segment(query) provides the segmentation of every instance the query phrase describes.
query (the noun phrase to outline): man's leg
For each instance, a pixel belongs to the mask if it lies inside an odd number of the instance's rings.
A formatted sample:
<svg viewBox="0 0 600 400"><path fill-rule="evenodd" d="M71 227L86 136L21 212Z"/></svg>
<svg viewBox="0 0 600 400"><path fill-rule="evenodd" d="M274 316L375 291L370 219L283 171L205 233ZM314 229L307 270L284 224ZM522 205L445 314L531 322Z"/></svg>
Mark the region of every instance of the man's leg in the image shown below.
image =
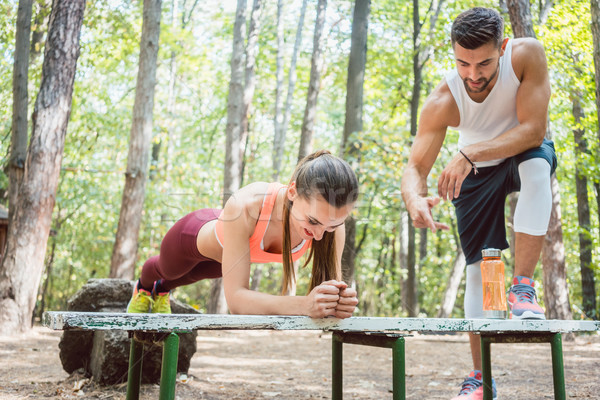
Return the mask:
<svg viewBox="0 0 600 400"><path fill-rule="evenodd" d="M550 217L552 206L552 200L550 174L551 170L550 164L544 158L533 158L520 163L518 168L521 185L520 195L518 200L514 218L515 234L515 276L508 297L511 310L511 318L531 318L544 319L544 310L537 304L536 293L534 288L535 284L532 278L541 253Z"/></svg>
<svg viewBox="0 0 600 400"><path fill-rule="evenodd" d="M515 276L524 276L532 278L543 247L545 236L535 236L520 232L515 232Z"/></svg>
<svg viewBox="0 0 600 400"><path fill-rule="evenodd" d="M465 318L472 319L483 318L483 312L482 307L483 301L481 272L480 265L481 261L476 262L466 266L466 282L464 308L465 310ZM480 335L469 333L469 337L473 366L473 370L463 382L458 396L454 397L453 400L464 400L481 399L483 394L481 366L481 358ZM493 380L494 390L496 384Z"/></svg>
<svg viewBox="0 0 600 400"><path fill-rule="evenodd" d="M472 358L473 364L473 369L481 371L482 363L481 358L480 335L469 332L469 339Z"/></svg>
<svg viewBox="0 0 600 400"><path fill-rule="evenodd" d="M482 284L481 271L480 266L481 260L472 264L467 265L466 269L464 306L465 314L465 318L470 319L476 319L483 318L483 311L482 307L483 303ZM473 361L474 370L481 370L481 360L480 339L479 335L469 333L469 337L471 348L471 353Z"/></svg>

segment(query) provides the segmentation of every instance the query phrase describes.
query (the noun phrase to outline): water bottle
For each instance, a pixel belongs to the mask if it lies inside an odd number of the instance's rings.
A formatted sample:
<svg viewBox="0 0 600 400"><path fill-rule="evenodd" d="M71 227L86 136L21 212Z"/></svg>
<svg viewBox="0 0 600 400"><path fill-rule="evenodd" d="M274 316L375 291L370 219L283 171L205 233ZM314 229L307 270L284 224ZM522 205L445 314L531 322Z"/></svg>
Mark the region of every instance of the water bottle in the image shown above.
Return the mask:
<svg viewBox="0 0 600 400"><path fill-rule="evenodd" d="M501 259L501 250L489 248L482 250L483 261L481 263L481 270L483 294L483 312L484 318L505 319L507 315L504 273L505 267Z"/></svg>

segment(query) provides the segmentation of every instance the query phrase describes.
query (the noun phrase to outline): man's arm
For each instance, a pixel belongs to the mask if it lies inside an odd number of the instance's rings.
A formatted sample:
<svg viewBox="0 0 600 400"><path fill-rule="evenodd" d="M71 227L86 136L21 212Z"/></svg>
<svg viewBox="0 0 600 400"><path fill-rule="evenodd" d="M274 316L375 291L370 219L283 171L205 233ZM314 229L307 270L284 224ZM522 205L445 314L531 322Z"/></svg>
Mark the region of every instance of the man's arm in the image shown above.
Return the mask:
<svg viewBox="0 0 600 400"><path fill-rule="evenodd" d="M418 228L429 228L434 232L438 229L448 229L447 225L434 221L431 212L431 208L440 202L438 197L427 197L427 177L438 155L445 138L447 127L451 125L452 118L458 116L458 109L444 80L426 100L421 113L418 130L412 146L408 162L403 173L401 187L402 196L414 226Z"/></svg>

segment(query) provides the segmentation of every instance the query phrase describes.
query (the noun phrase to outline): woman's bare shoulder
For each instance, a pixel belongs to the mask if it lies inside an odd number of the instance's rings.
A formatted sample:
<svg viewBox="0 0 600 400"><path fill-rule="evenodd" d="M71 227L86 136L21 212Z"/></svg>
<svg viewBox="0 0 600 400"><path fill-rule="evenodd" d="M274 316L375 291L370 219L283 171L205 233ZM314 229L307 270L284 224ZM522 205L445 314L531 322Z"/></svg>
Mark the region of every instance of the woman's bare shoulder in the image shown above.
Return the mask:
<svg viewBox="0 0 600 400"><path fill-rule="evenodd" d="M269 183L267 182L254 182L241 188L232 195L228 200L225 206L225 212L236 212L250 220L258 221L264 198L268 191Z"/></svg>

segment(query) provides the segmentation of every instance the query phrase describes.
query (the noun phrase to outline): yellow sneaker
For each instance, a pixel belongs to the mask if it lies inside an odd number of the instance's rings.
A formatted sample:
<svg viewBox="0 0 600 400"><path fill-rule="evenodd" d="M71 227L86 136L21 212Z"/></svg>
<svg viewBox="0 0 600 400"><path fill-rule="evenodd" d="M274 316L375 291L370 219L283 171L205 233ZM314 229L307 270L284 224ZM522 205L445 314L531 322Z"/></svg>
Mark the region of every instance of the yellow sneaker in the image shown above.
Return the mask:
<svg viewBox="0 0 600 400"><path fill-rule="evenodd" d="M166 292L164 293L154 293L152 306L151 313L160 313L171 314L170 296L170 292Z"/></svg>
<svg viewBox="0 0 600 400"><path fill-rule="evenodd" d="M133 295L127 307L127 313L148 313L153 306L154 301L152 297L151 293L146 290L142 289L138 289L138 281L134 287Z"/></svg>

